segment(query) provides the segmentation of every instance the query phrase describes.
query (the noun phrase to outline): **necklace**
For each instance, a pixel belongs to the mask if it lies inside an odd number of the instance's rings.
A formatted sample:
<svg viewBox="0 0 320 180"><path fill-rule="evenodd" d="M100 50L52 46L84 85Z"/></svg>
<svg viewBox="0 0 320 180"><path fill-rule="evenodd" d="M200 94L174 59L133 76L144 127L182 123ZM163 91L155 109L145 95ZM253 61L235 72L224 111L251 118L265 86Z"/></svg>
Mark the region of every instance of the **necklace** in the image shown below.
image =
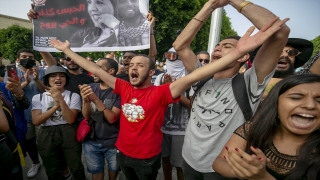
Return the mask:
<svg viewBox="0 0 320 180"><path fill-rule="evenodd" d="M225 82L222 87L220 91L217 90L220 88L215 89L213 85L213 79L212 82L212 88L214 89L215 93L217 93L215 97L216 98L218 98L220 96L221 92L224 88L227 83L228 85L228 83L230 80L231 79L233 78L230 78L229 80Z"/></svg>

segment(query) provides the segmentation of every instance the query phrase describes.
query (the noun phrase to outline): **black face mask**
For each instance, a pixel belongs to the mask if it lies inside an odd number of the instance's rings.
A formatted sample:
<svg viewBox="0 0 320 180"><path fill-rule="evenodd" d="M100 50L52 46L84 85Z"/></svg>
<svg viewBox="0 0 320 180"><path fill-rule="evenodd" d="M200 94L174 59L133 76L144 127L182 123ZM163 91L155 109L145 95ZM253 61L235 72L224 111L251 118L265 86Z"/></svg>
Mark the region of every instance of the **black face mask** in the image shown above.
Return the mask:
<svg viewBox="0 0 320 180"><path fill-rule="evenodd" d="M27 69L29 69L35 66L36 64L35 65L35 60L28 58L24 59L20 59L20 65Z"/></svg>

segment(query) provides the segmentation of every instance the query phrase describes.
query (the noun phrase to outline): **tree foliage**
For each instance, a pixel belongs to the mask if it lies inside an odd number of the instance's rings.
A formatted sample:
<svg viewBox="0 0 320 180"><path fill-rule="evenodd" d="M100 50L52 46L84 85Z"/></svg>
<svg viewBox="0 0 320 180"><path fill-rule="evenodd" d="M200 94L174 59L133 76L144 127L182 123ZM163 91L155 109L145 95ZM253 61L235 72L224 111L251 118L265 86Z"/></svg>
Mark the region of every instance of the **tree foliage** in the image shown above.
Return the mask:
<svg viewBox="0 0 320 180"><path fill-rule="evenodd" d="M162 57L162 54L172 47L172 44L176 38L176 33L178 30L182 30L197 13L208 0L165 0L167 1L159 0L150 0L150 9L155 17L156 17L155 34L156 41L158 53L157 58ZM191 49L196 52L207 50L210 30L211 16L203 25L193 41L191 45ZM220 39L230 36L237 35L237 33L232 29L229 17L226 16L225 10L223 13L222 28L221 32Z"/></svg>
<svg viewBox="0 0 320 180"><path fill-rule="evenodd" d="M320 35L318 36L312 40L310 41L312 42L314 46L313 55L318 51L320 50Z"/></svg>
<svg viewBox="0 0 320 180"><path fill-rule="evenodd" d="M158 53L157 58L161 60L163 53L170 49L177 35L177 31L181 31L202 7L207 0L165 0L167 1L159 0L149 0L150 8L156 18L155 35ZM32 49L32 31L33 30L14 25L5 29L0 29L0 52L2 52L4 58L9 59L13 62L16 58L16 53L19 49L24 48ZM211 16L203 25L202 27L191 44L191 48L195 53L203 50L207 50L208 42L209 39ZM221 35L219 39L223 39L228 36L238 35L233 29L232 29L229 16L228 18L224 10L223 14ZM81 52L80 55L84 57L91 56L94 60L104 56L108 52ZM36 52L35 53L37 61L41 59L40 53ZM62 57L62 53L53 53L53 56ZM141 53L148 54L148 50L142 50ZM116 52L117 57L121 56L121 52Z"/></svg>

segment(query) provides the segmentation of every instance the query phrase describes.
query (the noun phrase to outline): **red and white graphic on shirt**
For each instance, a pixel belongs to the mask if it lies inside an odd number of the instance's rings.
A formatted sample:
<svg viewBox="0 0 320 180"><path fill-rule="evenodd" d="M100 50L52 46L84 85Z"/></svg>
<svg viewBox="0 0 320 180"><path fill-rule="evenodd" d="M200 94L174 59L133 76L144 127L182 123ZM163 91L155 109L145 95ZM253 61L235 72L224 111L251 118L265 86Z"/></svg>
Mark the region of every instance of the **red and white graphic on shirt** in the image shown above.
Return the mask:
<svg viewBox="0 0 320 180"><path fill-rule="evenodd" d="M142 106L136 105L134 104L138 102L139 101L135 98L132 98L131 102L130 103L126 103L123 105L122 106L122 111L124 115L130 123L131 122L138 122L145 119L144 110Z"/></svg>

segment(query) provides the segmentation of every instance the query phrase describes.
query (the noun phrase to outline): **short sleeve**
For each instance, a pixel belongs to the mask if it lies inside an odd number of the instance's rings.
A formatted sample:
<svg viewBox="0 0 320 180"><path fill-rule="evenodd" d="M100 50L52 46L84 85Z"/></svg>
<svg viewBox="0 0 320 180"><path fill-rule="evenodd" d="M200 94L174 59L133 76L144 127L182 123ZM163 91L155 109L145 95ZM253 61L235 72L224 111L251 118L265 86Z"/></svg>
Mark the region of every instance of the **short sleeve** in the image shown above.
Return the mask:
<svg viewBox="0 0 320 180"><path fill-rule="evenodd" d="M120 96L117 95L117 97L113 106L119 109L121 108L121 100Z"/></svg>
<svg viewBox="0 0 320 180"><path fill-rule="evenodd" d="M121 96L122 95L126 93L127 93L128 90L132 90L132 85L128 82L119 78L116 78L116 80L114 92L115 93Z"/></svg>
<svg viewBox="0 0 320 180"><path fill-rule="evenodd" d="M159 74L156 78L154 82L154 85L157 86L161 85L161 81L163 76L164 76L164 73L160 73L162 74Z"/></svg>
<svg viewBox="0 0 320 180"><path fill-rule="evenodd" d="M80 111L81 109L81 101L80 96L76 93L72 93L71 101L69 107L71 109L75 109ZM71 93L70 94L71 96Z"/></svg>
<svg viewBox="0 0 320 180"><path fill-rule="evenodd" d="M30 110L40 109L41 111L42 107L40 100L40 94L37 94L33 96L32 101L32 109Z"/></svg>
<svg viewBox="0 0 320 180"><path fill-rule="evenodd" d="M252 123L249 121L246 122L237 128L234 132L234 134L238 135L239 136L245 140L247 140L247 137L249 129Z"/></svg>

